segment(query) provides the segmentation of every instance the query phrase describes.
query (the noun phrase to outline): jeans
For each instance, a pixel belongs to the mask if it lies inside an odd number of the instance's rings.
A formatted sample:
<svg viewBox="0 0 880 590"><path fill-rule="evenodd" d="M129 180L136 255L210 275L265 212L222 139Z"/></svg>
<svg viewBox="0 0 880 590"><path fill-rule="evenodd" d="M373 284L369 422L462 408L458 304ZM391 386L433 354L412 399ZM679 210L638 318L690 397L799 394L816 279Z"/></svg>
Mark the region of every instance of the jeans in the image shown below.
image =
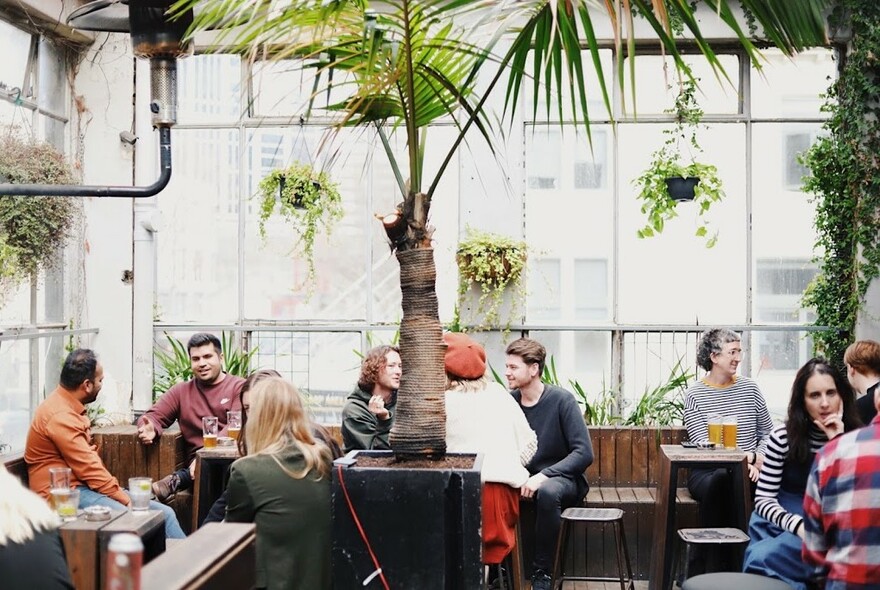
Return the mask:
<svg viewBox="0 0 880 590"><path fill-rule="evenodd" d="M536 518L535 523L535 547L533 567L550 573L552 569L561 521L561 513L567 508L577 505L586 494L587 490L586 482L583 477L572 479L565 477L552 477L545 481L538 489L534 497Z"/></svg>
<svg viewBox="0 0 880 590"><path fill-rule="evenodd" d="M99 505L119 510L128 510L127 507L113 499L83 486L80 486L80 508L85 508L90 506ZM149 509L160 510L164 513L166 538L173 539L184 539L186 536L179 524L176 515L171 507L151 500Z"/></svg>

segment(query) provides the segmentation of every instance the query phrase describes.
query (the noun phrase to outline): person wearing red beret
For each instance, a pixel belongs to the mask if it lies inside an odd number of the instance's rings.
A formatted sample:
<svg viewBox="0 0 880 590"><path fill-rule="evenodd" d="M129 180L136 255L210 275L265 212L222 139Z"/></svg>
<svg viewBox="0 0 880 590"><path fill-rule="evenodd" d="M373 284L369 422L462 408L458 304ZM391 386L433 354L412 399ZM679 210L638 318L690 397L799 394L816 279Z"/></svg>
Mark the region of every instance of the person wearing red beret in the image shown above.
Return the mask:
<svg viewBox="0 0 880 590"><path fill-rule="evenodd" d="M483 483L482 506L483 562L489 565L501 563L515 546L515 527L519 517L519 502L520 488L530 477L525 467L536 453L537 439L520 408L504 387L486 377L486 353L482 346L464 333L446 333L443 338L446 344L445 367L447 378L446 405L446 432L447 452L474 452L483 454L481 477Z"/></svg>

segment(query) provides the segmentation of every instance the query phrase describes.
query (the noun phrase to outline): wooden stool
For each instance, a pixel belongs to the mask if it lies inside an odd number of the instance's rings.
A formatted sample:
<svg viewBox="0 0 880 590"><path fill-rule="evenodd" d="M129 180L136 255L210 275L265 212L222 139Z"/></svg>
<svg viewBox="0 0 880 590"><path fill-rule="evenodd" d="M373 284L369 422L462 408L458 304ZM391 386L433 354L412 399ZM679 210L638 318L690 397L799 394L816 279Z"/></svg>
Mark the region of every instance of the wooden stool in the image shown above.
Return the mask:
<svg viewBox="0 0 880 590"><path fill-rule="evenodd" d="M717 572L696 576L684 582L682 590L792 590L789 585L779 580L749 573L729 572Z"/></svg>
<svg viewBox="0 0 880 590"><path fill-rule="evenodd" d="M687 580L689 576L689 566L694 546L719 546L728 545L733 546L746 545L750 540L747 534L737 528L687 528L678 530L679 546L683 543L685 547L685 563L683 580ZM674 584L677 572L678 558L673 560L673 570L671 578Z"/></svg>
<svg viewBox="0 0 880 590"><path fill-rule="evenodd" d="M626 590L627 585L634 590L634 584L632 570L623 527L623 510L606 508L568 508L562 514L562 519L554 562L551 586L554 590L561 587L566 580L579 581L619 581L621 590ZM616 545L616 554L619 578L612 578L566 575L562 570L563 556L571 533L570 528L578 524L592 523L612 524L614 529ZM624 576L624 561L626 566L626 573L628 577Z"/></svg>

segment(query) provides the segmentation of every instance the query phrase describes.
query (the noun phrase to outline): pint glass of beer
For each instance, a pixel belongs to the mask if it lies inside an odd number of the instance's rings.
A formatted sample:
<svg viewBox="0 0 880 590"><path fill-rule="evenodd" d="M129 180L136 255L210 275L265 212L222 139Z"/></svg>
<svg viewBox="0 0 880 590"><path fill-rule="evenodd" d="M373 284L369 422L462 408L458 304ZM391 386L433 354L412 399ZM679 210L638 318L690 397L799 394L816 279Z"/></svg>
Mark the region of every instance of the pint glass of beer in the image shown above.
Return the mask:
<svg viewBox="0 0 880 590"><path fill-rule="evenodd" d="M737 420L736 416L729 416L723 418L723 443L725 449L736 449L737 445Z"/></svg>
<svg viewBox="0 0 880 590"><path fill-rule="evenodd" d="M708 438L709 442L717 446L722 445L722 416L719 414L709 414L707 418L708 428Z"/></svg>
<svg viewBox="0 0 880 590"><path fill-rule="evenodd" d="M237 440L241 429L242 418L240 410L229 410L227 413L227 428L228 434L232 439Z"/></svg>
<svg viewBox="0 0 880 590"><path fill-rule="evenodd" d="M207 416L202 418L204 448L215 448L217 445L218 423L218 418L214 416Z"/></svg>

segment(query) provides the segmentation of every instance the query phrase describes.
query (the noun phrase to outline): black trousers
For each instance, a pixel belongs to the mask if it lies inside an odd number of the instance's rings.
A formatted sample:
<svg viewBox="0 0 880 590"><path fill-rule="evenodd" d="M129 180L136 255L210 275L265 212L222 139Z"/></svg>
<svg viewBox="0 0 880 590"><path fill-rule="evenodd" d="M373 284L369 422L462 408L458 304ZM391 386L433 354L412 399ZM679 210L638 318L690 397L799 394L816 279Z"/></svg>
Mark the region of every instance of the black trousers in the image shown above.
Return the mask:
<svg viewBox="0 0 880 590"><path fill-rule="evenodd" d="M565 509L579 504L583 499L588 491L588 487L583 477L572 479L564 477L552 477L543 483L534 496L535 506L535 546L533 566L535 570L541 569L550 574L553 564L561 522L561 514Z"/></svg>

